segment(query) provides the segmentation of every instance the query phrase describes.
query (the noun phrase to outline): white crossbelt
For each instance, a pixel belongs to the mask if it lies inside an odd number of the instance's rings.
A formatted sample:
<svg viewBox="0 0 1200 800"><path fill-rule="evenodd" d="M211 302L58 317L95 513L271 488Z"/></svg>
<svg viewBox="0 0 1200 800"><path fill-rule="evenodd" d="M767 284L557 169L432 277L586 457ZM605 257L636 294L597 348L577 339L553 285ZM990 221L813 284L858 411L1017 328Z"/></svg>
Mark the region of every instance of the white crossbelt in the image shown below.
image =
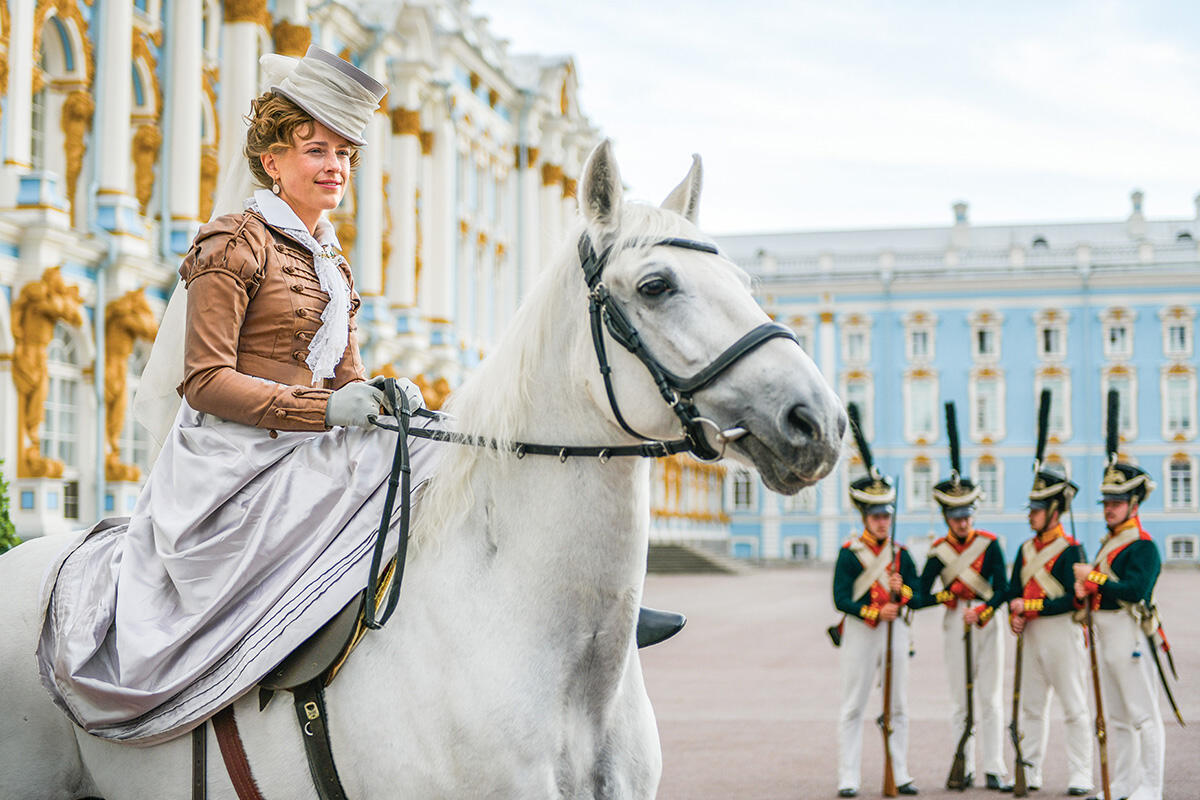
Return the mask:
<svg viewBox="0 0 1200 800"><path fill-rule="evenodd" d="M1116 580L1121 579L1113 572L1109 558L1110 554L1121 549L1141 537L1138 527L1131 527L1117 535L1109 537L1099 551L1092 568Z"/></svg>
<svg viewBox="0 0 1200 800"><path fill-rule="evenodd" d="M1023 563L1020 573L1021 585L1026 587L1031 580L1036 581L1041 588L1046 599L1055 600L1066 594L1063 584L1051 574L1048 565L1069 546L1066 537L1060 536L1038 552L1035 544L1036 538L1028 540L1022 545L1021 552Z"/></svg>
<svg viewBox="0 0 1200 800"><path fill-rule="evenodd" d="M881 579L886 572L891 562L891 548L882 548L878 554L874 554L860 538L850 545L851 551L856 555L864 569L853 583L852 591L855 601L867 593L873 584Z"/></svg>
<svg viewBox="0 0 1200 800"><path fill-rule="evenodd" d="M976 536L970 544L959 554L945 539L933 548L933 553L944 565L941 574L942 586L948 590L954 581L958 580L970 588L977 596L985 601L990 600L994 593L990 584L971 565L985 552L991 540L983 536Z"/></svg>

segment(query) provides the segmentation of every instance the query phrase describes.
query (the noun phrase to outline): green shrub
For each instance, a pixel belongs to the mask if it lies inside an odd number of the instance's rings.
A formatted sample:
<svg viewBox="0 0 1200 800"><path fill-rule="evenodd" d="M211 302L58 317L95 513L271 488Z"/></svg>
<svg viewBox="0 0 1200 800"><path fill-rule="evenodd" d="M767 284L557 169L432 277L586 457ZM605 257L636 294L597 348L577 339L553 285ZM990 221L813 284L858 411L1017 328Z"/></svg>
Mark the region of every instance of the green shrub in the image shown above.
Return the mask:
<svg viewBox="0 0 1200 800"><path fill-rule="evenodd" d="M4 478L2 467L4 461L0 458L0 554L21 543L15 532L15 527L10 517L9 506L8 483Z"/></svg>

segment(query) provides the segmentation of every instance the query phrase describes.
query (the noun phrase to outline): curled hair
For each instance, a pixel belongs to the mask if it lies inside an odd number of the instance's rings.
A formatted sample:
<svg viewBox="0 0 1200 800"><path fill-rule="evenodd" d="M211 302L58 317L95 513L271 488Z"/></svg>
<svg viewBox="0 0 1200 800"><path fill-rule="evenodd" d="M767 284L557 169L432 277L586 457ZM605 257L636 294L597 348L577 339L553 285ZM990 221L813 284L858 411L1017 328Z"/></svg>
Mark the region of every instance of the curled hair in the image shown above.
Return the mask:
<svg viewBox="0 0 1200 800"><path fill-rule="evenodd" d="M251 114L245 118L249 124L244 151L252 176L258 185L268 189L274 182L261 163L261 156L267 153L280 153L294 146L296 137L304 138L312 135L315 121L313 117L285 96L269 90L253 100ZM350 171L356 170L359 163L359 149L352 146L350 157Z"/></svg>

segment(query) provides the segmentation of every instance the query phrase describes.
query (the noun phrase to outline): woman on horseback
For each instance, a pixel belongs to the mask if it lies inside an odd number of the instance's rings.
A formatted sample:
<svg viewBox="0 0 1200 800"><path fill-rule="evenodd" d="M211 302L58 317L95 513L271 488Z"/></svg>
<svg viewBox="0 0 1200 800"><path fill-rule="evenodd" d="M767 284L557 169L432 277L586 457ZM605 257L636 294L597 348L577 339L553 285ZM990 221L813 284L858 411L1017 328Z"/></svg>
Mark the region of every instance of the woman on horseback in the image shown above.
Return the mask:
<svg viewBox="0 0 1200 800"><path fill-rule="evenodd" d="M130 519L107 519L74 540L53 564L43 591L44 622L38 653L43 682L72 720L103 738L146 743L177 736L244 692L364 588L396 435L370 425L373 416L391 412L378 383L367 382L354 321L361 302L327 214L340 203L385 87L347 62L315 46L300 60L266 56L262 65L275 84L253 102L242 159L228 166L215 213L221 213L200 229L180 270L182 282L166 313L137 404L138 419L155 433L163 446ZM425 440L410 445L414 487L430 472L432 451ZM404 381L410 407L422 403L418 388Z"/></svg>

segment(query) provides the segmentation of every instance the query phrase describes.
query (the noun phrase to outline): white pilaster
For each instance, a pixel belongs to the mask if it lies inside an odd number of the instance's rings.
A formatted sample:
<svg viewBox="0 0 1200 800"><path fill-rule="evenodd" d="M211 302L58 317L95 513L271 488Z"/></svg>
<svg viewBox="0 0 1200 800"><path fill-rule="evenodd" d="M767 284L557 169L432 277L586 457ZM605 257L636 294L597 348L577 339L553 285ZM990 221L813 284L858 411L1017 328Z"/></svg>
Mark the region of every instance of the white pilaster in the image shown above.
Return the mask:
<svg viewBox="0 0 1200 800"><path fill-rule="evenodd" d="M428 267L422 271L420 292L424 311L431 324L431 344L436 348L456 348L453 325L455 292L457 242L460 234L456 210L455 163L457 149L455 127L445 110L439 109L439 118L435 126L435 140L431 163L431 171L428 194L423 197L423 207L428 211L428 232L425 239L428 245ZM457 267L465 270L465 264Z"/></svg>
<svg viewBox="0 0 1200 800"><path fill-rule="evenodd" d="M259 23L249 21L226 21L222 26L221 80L219 90L219 112L221 137L219 147L219 162L223 165L232 163L244 146L247 127L244 117L250 113L252 100L258 95Z"/></svg>
<svg viewBox="0 0 1200 800"><path fill-rule="evenodd" d="M4 197L16 198L16 174L27 172L31 167L30 137L32 96L33 62L32 46L34 36L35 0L7 0L10 14L10 29L8 49L8 80L3 122L5 129L4 174ZM4 205L14 205L10 198Z"/></svg>
<svg viewBox="0 0 1200 800"><path fill-rule="evenodd" d="M818 485L819 509L820 561L832 561L836 559L840 542L838 529L839 509L841 495L840 472L836 470ZM820 321L817 327L817 344L818 354L817 365L826 381L832 386L836 386L837 365L836 360L836 333L832 311L824 310L820 314Z"/></svg>
<svg viewBox="0 0 1200 800"><path fill-rule="evenodd" d="M98 71L98 78L102 84L102 102L96 107L96 124L100 134L99 187L101 193L127 194L129 190L130 166L130 118L132 98L132 75L130 65L132 42L132 0L106 0L99 5L100 23L101 62Z"/></svg>
<svg viewBox="0 0 1200 800"><path fill-rule="evenodd" d="M202 43L202 3L176 3L169 8L170 29L165 46L172 49L171 58L172 72L170 79L171 92L167 98L171 140L165 149L171 173L169 184L169 208L171 216L171 250L177 253L185 253L199 224L199 182L201 139Z"/></svg>

